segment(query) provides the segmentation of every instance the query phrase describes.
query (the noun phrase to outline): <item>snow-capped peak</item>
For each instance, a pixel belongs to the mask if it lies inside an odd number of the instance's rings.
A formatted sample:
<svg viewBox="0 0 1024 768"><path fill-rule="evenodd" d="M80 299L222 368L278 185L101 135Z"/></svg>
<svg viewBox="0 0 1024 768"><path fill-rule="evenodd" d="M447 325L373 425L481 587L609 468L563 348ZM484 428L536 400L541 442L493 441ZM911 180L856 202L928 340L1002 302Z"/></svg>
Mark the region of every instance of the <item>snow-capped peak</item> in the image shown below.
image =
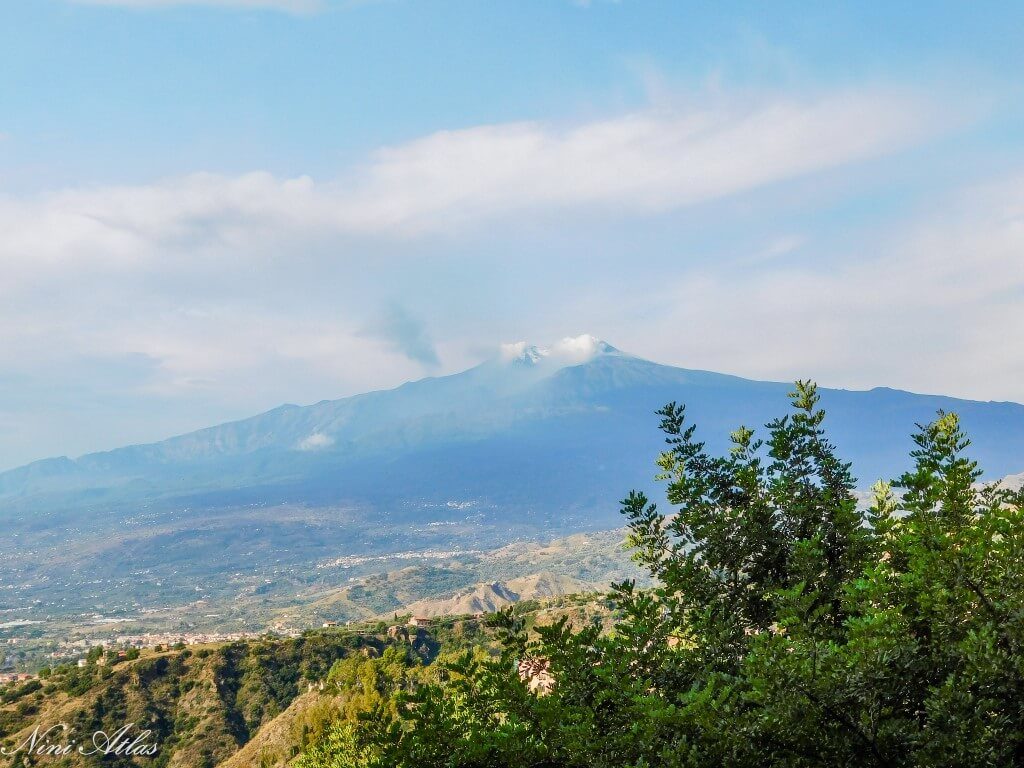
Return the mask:
<svg viewBox="0 0 1024 768"><path fill-rule="evenodd" d="M549 354L547 349L540 348L534 345L529 345L524 341L520 341L512 343L502 344L500 348L500 358L502 362L511 363L519 363L531 365L538 363Z"/></svg>
<svg viewBox="0 0 1024 768"><path fill-rule="evenodd" d="M548 347L529 345L524 341L501 345L500 358L503 362L534 366L547 360L560 366L582 364L602 355L619 354L618 350L606 342L589 334L584 334L574 337L566 337Z"/></svg>

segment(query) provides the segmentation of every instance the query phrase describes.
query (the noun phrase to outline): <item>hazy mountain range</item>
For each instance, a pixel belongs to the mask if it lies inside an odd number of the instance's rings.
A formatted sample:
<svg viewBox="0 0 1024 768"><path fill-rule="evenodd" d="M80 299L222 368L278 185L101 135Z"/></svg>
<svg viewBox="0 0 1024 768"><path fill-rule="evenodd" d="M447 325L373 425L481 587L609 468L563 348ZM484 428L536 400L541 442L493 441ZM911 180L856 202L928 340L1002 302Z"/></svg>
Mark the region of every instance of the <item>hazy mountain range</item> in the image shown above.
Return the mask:
<svg viewBox="0 0 1024 768"><path fill-rule="evenodd" d="M630 356L591 336L580 336L545 349L524 344L506 345L497 357L465 372L408 383L396 388L306 406L284 405L260 415L152 443L70 458L46 459L0 474L0 510L63 512L141 504L207 506L289 503L316 505L355 501L422 519L424 502L438 502L438 517L457 515L460 501L475 500L512 514L528 510L555 525L569 511L614 521L615 501L631 487L650 485L654 457L662 446L654 410L670 400L684 402L711 450L724 450L728 433L740 424L758 426L787 411L789 383L759 382L723 374L672 367ZM971 401L878 388L867 391L821 390L830 432L843 455L852 460L862 488L905 467L914 423L928 421L938 409L958 411L974 443L972 451L992 478L1024 470L1024 406L1015 403Z"/></svg>

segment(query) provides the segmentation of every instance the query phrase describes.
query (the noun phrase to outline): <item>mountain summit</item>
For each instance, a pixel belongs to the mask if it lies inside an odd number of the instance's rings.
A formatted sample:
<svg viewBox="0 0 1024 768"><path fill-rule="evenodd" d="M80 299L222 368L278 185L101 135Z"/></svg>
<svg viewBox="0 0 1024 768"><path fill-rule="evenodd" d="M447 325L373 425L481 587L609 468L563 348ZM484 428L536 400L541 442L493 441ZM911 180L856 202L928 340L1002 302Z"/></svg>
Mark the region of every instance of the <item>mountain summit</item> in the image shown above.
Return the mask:
<svg viewBox="0 0 1024 768"><path fill-rule="evenodd" d="M566 337L550 347L543 347L529 345L524 341L501 345L499 358L502 362L533 366L547 364L555 368L586 363L600 356L609 355L623 355L620 351L606 342L586 333L575 337Z"/></svg>

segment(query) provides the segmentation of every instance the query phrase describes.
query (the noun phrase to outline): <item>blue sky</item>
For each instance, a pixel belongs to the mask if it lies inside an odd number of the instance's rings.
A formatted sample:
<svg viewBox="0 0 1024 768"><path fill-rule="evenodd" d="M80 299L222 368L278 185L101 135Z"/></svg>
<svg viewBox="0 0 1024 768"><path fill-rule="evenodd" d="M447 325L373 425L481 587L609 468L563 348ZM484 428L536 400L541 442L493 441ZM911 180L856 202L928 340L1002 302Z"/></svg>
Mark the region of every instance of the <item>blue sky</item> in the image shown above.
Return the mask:
<svg viewBox="0 0 1024 768"><path fill-rule="evenodd" d="M826 385L862 388L884 385L988 399L1024 400L1024 304L1024 118L1021 6L899 3L795 4L539 0L506 2L41 0L9 4L0 42L0 466L154 439L290 402L311 402L461 369L484 358L502 342L524 339L541 343L587 331L659 362L773 379L813 376Z"/></svg>

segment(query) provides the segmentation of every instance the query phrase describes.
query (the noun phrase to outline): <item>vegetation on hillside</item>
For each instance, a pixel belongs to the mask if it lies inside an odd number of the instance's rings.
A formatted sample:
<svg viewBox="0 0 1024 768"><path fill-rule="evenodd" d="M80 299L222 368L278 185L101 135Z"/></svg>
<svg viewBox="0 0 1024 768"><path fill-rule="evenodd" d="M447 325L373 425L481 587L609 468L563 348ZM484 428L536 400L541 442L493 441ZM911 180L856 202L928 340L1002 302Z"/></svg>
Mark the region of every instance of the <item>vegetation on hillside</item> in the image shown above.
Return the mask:
<svg viewBox="0 0 1024 768"><path fill-rule="evenodd" d="M371 671L346 668L345 682L376 693L328 726L298 761L301 768L471 766L880 766L1023 765L1024 748L1024 494L982 485L956 415L943 413L915 433L914 467L891 484L878 484L871 508L858 507L850 469L827 438L815 386L800 382L792 396L793 413L769 423L763 440L747 427L735 430L727 456L706 453L682 407L671 403L660 412L669 448L658 460L674 512L666 516L642 494L632 492L623 503L636 560L657 582L652 590L624 581L612 589L619 619L611 632L561 621L528 634L513 611L497 614L502 647L498 656L471 650L435 666L429 676L410 677L382 662ZM549 671L554 686L531 687L518 670L525 659Z"/></svg>
<svg viewBox="0 0 1024 768"><path fill-rule="evenodd" d="M45 677L6 690L0 710L0 744L12 753L11 759L0 758L0 764L25 765L181 766L191 768L212 768L246 744L258 730L285 709L311 682L325 679L337 660L365 653L379 654L385 647L385 638L334 632L312 632L300 638L247 641L212 647L150 652L140 658L100 664L101 653L93 652L86 667L63 665L47 671ZM67 723L69 738L83 739L100 730L111 735L124 725L134 723L133 735L147 729L153 733L147 741L160 745L156 756L82 755L75 753L60 759L50 756L29 756L26 749L16 750L38 724L42 730L59 723Z"/></svg>

